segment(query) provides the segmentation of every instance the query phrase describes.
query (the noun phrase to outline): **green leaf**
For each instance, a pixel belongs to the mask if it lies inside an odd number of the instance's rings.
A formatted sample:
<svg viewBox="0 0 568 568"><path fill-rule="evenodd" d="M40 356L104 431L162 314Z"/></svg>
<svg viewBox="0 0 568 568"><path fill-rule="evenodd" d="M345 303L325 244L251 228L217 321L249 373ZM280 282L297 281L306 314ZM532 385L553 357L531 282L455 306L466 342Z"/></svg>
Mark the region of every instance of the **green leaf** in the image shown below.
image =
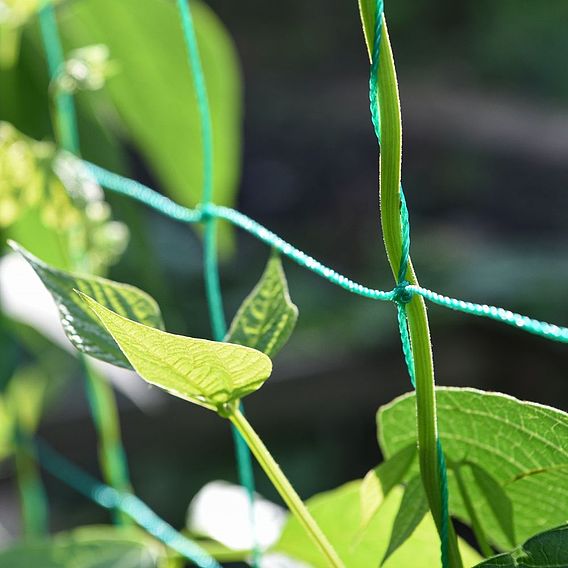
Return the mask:
<svg viewBox="0 0 568 568"><path fill-rule="evenodd" d="M384 501L385 498L395 486L403 481L405 476L417 454L416 446L412 445L402 449L390 458L368 472L361 484L361 526L365 528L377 512Z"/></svg>
<svg viewBox="0 0 568 568"><path fill-rule="evenodd" d="M463 468L463 476L484 532L495 546L504 550L509 549L513 526L516 545L537 533L565 522L568 499L568 415L560 410L528 402L523 402L504 394L484 392L476 389L438 388L436 392L438 407L439 431L448 463L457 465L465 463L481 467L501 488L512 505L513 513L512 523L506 519L506 511L501 511L497 519L491 508L497 504L488 504L487 487L479 484L470 468ZM413 392L397 399L379 410L377 417L380 447L387 458L416 440L416 423L415 396ZM449 476L450 512L465 522L470 522L464 503L460 496L455 478L450 469ZM494 486L490 492L493 496L497 493Z"/></svg>
<svg viewBox="0 0 568 568"><path fill-rule="evenodd" d="M560 568L568 566L568 525L564 525L539 534L529 539L525 543L509 553L498 555L479 564L476 568L496 568L500 567L521 568Z"/></svg>
<svg viewBox="0 0 568 568"><path fill-rule="evenodd" d="M104 305L110 307L120 314L152 327L163 328L163 323L158 305L150 296L135 287L92 276L80 276L53 268L39 260L30 253L12 241L11 246L23 256L33 268L53 297L58 308L65 333L70 341L79 351L121 367L130 368L129 363L110 334L100 326L98 319L85 305L74 291L75 289L93 296Z"/></svg>
<svg viewBox="0 0 568 568"><path fill-rule="evenodd" d="M272 254L259 281L253 290L241 305L234 318L224 341L257 349L272 358L277 354L287 341L296 324L298 316L298 309L292 302L289 295L287 283L279 255Z"/></svg>
<svg viewBox="0 0 568 568"><path fill-rule="evenodd" d="M428 511L429 507L420 476L421 475L417 475L410 480L405 489L402 500L393 525L390 539L387 550L381 564L383 566L388 559L414 532Z"/></svg>
<svg viewBox="0 0 568 568"><path fill-rule="evenodd" d="M61 28L70 48L78 48L91 44L104 44L108 46L111 59L116 62L119 71L108 82L106 88L123 122L125 133L143 154L170 196L186 206L194 206L201 201L203 178L202 166L203 158L198 109L179 16L174 2L167 0L145 0L143 10L138 0L83 0L68 3L60 11ZM213 130L213 178L215 203L233 205L240 176L242 120L242 91L239 65L235 48L224 26L207 5L193 0L192 10L208 94ZM116 120L114 112L109 119Z"/></svg>
<svg viewBox="0 0 568 568"><path fill-rule="evenodd" d="M272 361L259 351L243 346L175 335L137 323L113 312L80 291L80 296L115 340L133 367L144 380L161 388L173 395L213 410L222 410L224 405L241 398L260 388L272 372Z"/></svg>
<svg viewBox="0 0 568 568"><path fill-rule="evenodd" d="M61 533L50 539L42 539L19 544L0 552L0 566L12 568L118 568L158 568L165 557L165 552L162 546L138 529L122 527L91 526L76 529L68 533Z"/></svg>
<svg viewBox="0 0 568 568"><path fill-rule="evenodd" d="M360 530L361 507L360 502L361 481L357 480L346 484L334 490L314 496L307 501L308 508L346 565L353 568L377 566L387 550L390 530L393 526L402 499L402 488L396 486L386 498L383 505L362 534ZM441 567L439 538L431 515L428 513L409 539L404 542L385 563L385 568L437 568ZM279 541L273 548L275 552L281 552L308 564L314 568L328 568L329 565L295 518L289 517ZM465 567L470 567L480 561L480 556L464 542L459 541Z"/></svg>

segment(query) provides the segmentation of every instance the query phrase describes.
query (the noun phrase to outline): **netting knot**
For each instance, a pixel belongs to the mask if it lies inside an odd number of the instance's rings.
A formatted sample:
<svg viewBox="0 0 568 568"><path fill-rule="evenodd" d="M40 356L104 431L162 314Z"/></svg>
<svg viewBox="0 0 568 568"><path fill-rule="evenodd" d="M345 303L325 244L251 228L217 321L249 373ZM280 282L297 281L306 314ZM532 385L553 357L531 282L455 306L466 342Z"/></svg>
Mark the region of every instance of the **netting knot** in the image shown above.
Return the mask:
<svg viewBox="0 0 568 568"><path fill-rule="evenodd" d="M206 203L204 204L198 204L196 208L200 215L199 221L205 222L215 217L215 205L211 203Z"/></svg>
<svg viewBox="0 0 568 568"><path fill-rule="evenodd" d="M405 304L409 303L413 299L414 291L410 288L411 284L408 281L404 280L399 282L393 290L393 295L392 299L395 303L400 304Z"/></svg>

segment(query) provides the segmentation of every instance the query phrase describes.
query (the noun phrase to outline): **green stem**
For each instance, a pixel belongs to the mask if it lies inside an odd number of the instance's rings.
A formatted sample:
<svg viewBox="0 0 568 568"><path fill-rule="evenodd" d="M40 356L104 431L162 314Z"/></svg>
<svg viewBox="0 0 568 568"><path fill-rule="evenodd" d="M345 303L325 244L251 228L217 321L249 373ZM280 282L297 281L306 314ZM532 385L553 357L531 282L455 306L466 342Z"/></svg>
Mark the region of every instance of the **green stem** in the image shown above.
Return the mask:
<svg viewBox="0 0 568 568"><path fill-rule="evenodd" d="M262 468L290 510L304 528L310 537L329 562L329 566L336 568L344 568L344 564L333 547L284 474L260 438L238 408L236 406L228 416L229 419L240 433Z"/></svg>
<svg viewBox="0 0 568 568"><path fill-rule="evenodd" d="M112 388L105 379L99 376L94 370L87 359L81 355L80 356L88 401L97 434L98 452L99 462L103 477L107 484L120 492L131 492L131 487L124 448L122 444L119 417L115 398ZM115 524L132 524L130 518L117 510L113 516Z"/></svg>
<svg viewBox="0 0 568 568"><path fill-rule="evenodd" d="M126 458L121 439L120 427L116 400L112 389L105 380L97 375L86 358L80 355L87 396L97 435L99 452L99 462L105 481L117 491L128 491L130 487ZM57 145L78 156L80 150L76 112L73 96L60 90L56 83L56 78L64 62L64 55L58 32L55 10L50 0L45 0L39 14L40 26L51 78L50 93L50 108ZM88 271L88 267L80 266L83 260L82 254L70 259L68 269ZM130 522L122 513L117 513L114 521L119 523ZM70 256L68 248L66 256Z"/></svg>
<svg viewBox="0 0 568 568"><path fill-rule="evenodd" d="M380 156L380 203L382 231L389 262L396 280L398 274L401 256L402 244L400 214L400 193L402 150L402 134L399 95L393 56L385 20L383 20L383 32L379 60L379 85L378 92L382 140ZM430 507L439 532L442 524L440 477L437 455L437 423L433 361L428 322L424 300L416 294L406 307L415 368L416 382L417 424L419 458L421 474ZM450 520L449 527L449 560L451 568L462 568L462 563L453 526ZM406 280L412 284L418 284L412 264L409 260Z"/></svg>
<svg viewBox="0 0 568 568"><path fill-rule="evenodd" d="M474 534L480 549L483 555L488 558L494 555L494 552L489 543L476 512L461 471L461 466L458 464L453 470L460 493L469 516Z"/></svg>
<svg viewBox="0 0 568 568"><path fill-rule="evenodd" d="M24 533L27 538L34 538L44 536L48 533L48 511L46 495L34 454L21 430L15 413L15 444L14 457L17 482L20 496Z"/></svg>

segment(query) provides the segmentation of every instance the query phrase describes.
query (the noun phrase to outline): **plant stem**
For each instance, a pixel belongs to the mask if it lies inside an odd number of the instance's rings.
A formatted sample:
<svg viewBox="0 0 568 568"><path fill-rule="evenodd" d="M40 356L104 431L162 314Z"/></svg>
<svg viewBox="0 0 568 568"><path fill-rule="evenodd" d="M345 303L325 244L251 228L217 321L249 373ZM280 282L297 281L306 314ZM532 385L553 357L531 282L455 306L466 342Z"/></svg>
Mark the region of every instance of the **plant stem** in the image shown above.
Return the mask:
<svg viewBox="0 0 568 568"><path fill-rule="evenodd" d="M482 554L486 557L490 557L495 554L490 545L482 527L467 489L467 486L463 478L461 471L461 466L459 463L453 470L461 496L471 521L472 528Z"/></svg>
<svg viewBox="0 0 568 568"><path fill-rule="evenodd" d="M130 485L126 458L121 439L120 427L116 400L112 389L104 379L97 375L87 359L82 355L79 356L84 377L87 396L97 435L99 451L99 462L105 481L118 491L129 491ZM80 152L79 136L76 113L73 96L60 90L54 82L64 63L64 55L58 32L55 10L51 0L46 0L39 13L40 27L52 82L49 91L51 100L50 109L57 144L66 150L78 156ZM81 254L73 258L68 258L68 269L88 272L89 266L81 266L83 259ZM114 521L119 523L132 522L125 516L117 512ZM69 250L65 248L65 254L69 257Z"/></svg>
<svg viewBox="0 0 568 568"><path fill-rule="evenodd" d="M344 564L333 547L284 474L260 438L241 412L236 406L228 416L230 420L240 433L262 468L288 507L326 558L330 566L337 568L344 568Z"/></svg>
<svg viewBox="0 0 568 568"><path fill-rule="evenodd" d="M381 130L380 175L380 211L383 236L389 262L396 280L399 269L402 247L400 212L400 195L402 148L402 133L399 97L395 66L386 23L383 18L383 32L379 60L378 90ZM440 476L437 455L437 424L434 371L429 329L424 299L415 295L406 307L415 368L416 384L417 426L418 447L421 475L432 513L439 531L442 523ZM449 534L448 551L450 566L454 568L462 568L462 563L453 526L450 519L448 530ZM405 279L412 284L418 284L410 259Z"/></svg>
<svg viewBox="0 0 568 568"><path fill-rule="evenodd" d="M47 500L44 488L34 455L34 453L22 431L22 427L14 409L15 448L14 453L14 459L16 470L18 487L20 495L24 532L26 538L34 538L45 536L48 531L48 513Z"/></svg>

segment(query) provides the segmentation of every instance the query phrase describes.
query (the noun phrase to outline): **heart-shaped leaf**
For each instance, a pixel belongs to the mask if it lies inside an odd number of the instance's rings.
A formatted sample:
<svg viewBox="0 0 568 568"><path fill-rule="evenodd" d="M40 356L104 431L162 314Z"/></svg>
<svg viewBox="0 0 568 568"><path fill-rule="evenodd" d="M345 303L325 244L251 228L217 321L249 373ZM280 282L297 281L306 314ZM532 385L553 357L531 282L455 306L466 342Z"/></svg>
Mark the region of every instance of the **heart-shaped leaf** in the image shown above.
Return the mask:
<svg viewBox="0 0 568 568"><path fill-rule="evenodd" d="M560 568L568 566L568 525L564 525L539 534L529 539L525 543L509 553L498 555L483 562L477 565L475 568Z"/></svg>
<svg viewBox="0 0 568 568"><path fill-rule="evenodd" d="M221 410L225 404L235 401L258 389L271 374L272 366L270 358L258 351L244 346L174 335L130 320L110 310L85 294L79 292L84 303L98 318L103 326L112 336L134 368L144 380L161 388L176 396L213 410Z"/></svg>
<svg viewBox="0 0 568 568"><path fill-rule="evenodd" d="M264 272L256 286L242 304L236 314L225 339L229 342L254 348L273 358L287 341L296 324L298 316L298 309L292 302L289 295L287 283L280 258L277 254L272 254L268 262Z"/></svg>
<svg viewBox="0 0 568 568"><path fill-rule="evenodd" d="M504 394L484 392L476 389L438 388L436 391L440 436L449 465L475 464L487 474L481 482L479 474L475 477L470 468L462 468L462 475L484 532L492 543L504 551L535 534L556 526L566 521L568 497L568 414L556 409L528 402L523 402ZM377 417L380 446L387 458L416 440L415 393L410 393L379 409ZM451 468L449 474L450 512L467 523L471 522ZM499 485L512 506L513 522L505 517L507 511L503 509L497 517L494 512L496 490L495 483ZM487 487L487 476L492 477L492 488ZM517 541L510 543L512 537Z"/></svg>
<svg viewBox="0 0 568 568"><path fill-rule="evenodd" d="M78 297L74 290L78 290L96 298L98 302L131 319L149 326L162 329L163 323L158 305L148 294L132 286L93 276L81 276L54 268L43 262L15 243L11 241L12 248L20 253L33 268L53 297L58 308L64 330L71 343L81 352L121 367L130 368L129 363L110 334L100 324L97 318Z"/></svg>

